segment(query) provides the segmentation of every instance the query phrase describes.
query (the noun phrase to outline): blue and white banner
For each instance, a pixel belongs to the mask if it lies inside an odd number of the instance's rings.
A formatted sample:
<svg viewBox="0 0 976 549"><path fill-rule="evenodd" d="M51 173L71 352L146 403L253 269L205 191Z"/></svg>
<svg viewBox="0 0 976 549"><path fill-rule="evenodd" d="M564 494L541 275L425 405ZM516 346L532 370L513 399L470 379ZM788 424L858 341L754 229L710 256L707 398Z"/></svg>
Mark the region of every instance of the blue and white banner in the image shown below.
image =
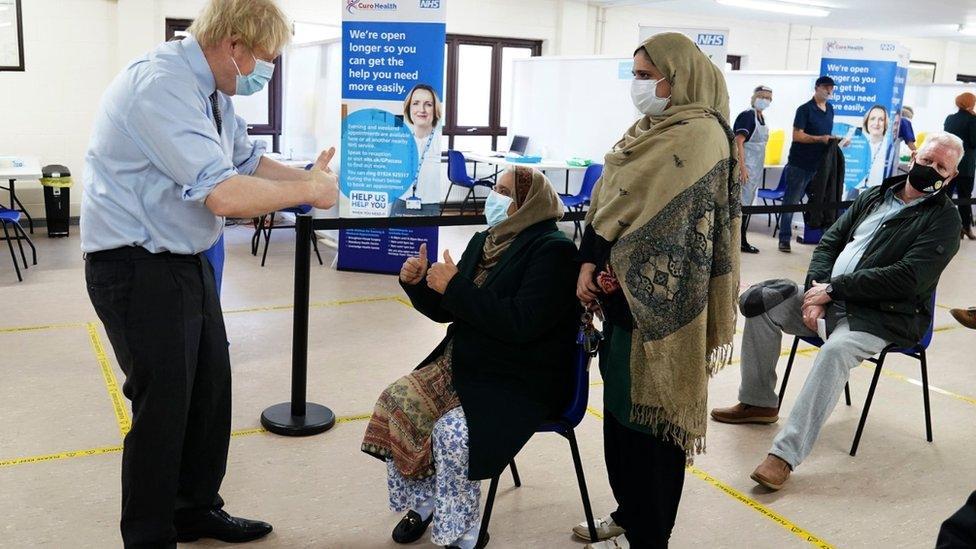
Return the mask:
<svg viewBox="0 0 976 549"><path fill-rule="evenodd" d="M445 26L444 0L343 0L342 57L342 138L339 206L341 217L437 216L440 203L440 181L441 131L444 121L443 92ZM429 258L436 261L437 247L437 227L399 230L346 230L340 232L338 268L348 270L397 273L406 258L416 254L421 243L427 242Z"/></svg>
<svg viewBox="0 0 976 549"><path fill-rule="evenodd" d="M893 151L897 151L896 143L908 64L908 50L893 42L847 39L825 39L820 73L830 76L836 84L832 101L835 114L834 135L844 137L845 173L845 199L852 199L865 189L882 183L896 168Z"/></svg>

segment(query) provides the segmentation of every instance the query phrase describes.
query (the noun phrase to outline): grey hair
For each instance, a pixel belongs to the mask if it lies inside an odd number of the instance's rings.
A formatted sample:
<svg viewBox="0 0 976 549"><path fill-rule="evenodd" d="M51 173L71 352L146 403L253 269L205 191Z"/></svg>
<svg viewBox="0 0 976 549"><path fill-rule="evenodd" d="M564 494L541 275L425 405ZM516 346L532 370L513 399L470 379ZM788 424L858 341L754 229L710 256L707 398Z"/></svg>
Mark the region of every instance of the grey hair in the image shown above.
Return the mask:
<svg viewBox="0 0 976 549"><path fill-rule="evenodd" d="M953 152L956 156L956 168L964 155L964 145L962 139L955 135L947 132L939 131L929 133L926 137L922 146L919 150L918 153L933 148L944 147Z"/></svg>
<svg viewBox="0 0 976 549"><path fill-rule="evenodd" d="M774 91L772 89L764 85L760 85L755 88L751 98L751 104L754 104L760 93L766 92L771 93Z"/></svg>

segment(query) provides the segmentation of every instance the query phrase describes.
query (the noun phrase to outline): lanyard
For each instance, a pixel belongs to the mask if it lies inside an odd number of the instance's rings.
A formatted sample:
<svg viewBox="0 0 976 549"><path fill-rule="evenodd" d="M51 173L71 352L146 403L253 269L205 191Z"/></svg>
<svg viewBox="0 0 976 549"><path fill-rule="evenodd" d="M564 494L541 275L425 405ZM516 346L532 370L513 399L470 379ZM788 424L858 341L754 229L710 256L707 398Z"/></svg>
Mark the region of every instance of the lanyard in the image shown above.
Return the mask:
<svg viewBox="0 0 976 549"><path fill-rule="evenodd" d="M411 198L416 199L416 192L419 181L419 177L426 155L430 148L434 134L433 128L424 148L419 160L416 174L413 181Z"/></svg>

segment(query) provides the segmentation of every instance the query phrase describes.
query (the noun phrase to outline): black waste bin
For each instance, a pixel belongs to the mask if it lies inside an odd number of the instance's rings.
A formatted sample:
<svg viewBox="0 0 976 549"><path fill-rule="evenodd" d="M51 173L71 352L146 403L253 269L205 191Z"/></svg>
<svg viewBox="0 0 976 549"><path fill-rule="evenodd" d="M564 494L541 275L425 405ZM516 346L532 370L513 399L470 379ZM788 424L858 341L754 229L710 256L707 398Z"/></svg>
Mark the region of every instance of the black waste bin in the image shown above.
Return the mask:
<svg viewBox="0 0 976 549"><path fill-rule="evenodd" d="M40 181L44 189L44 194L48 237L67 237L69 232L70 197L71 175L67 167L60 165L47 165L42 168L42 177Z"/></svg>

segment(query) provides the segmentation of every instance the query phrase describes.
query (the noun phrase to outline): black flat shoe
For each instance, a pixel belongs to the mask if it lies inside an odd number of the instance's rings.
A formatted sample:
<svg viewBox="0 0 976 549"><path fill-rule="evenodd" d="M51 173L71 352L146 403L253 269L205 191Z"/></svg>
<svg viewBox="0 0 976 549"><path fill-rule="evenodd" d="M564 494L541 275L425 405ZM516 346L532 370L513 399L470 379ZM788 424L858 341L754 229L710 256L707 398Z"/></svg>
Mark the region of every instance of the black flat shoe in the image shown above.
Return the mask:
<svg viewBox="0 0 976 549"><path fill-rule="evenodd" d="M761 251L757 248L747 243L741 245L741 252L746 253L753 254L757 254Z"/></svg>
<svg viewBox="0 0 976 549"><path fill-rule="evenodd" d="M422 537L433 519L433 512L426 520L422 520L420 516L417 512L410 510L395 527L392 533L392 538L396 543L405 544L413 543Z"/></svg>
<svg viewBox="0 0 976 549"><path fill-rule="evenodd" d="M786 241L788 242L780 242L778 246L778 250L781 252L787 253L791 253L791 247L790 242Z"/></svg>
<svg viewBox="0 0 976 549"><path fill-rule="evenodd" d="M486 533L484 538L484 542L476 544L475 549L482 549L487 546L490 539L490 534ZM450 545L445 549L459 549L458 546Z"/></svg>
<svg viewBox="0 0 976 549"><path fill-rule="evenodd" d="M189 542L204 538L216 539L228 543L242 543L252 541L265 536L271 532L273 528L270 524L260 521L244 519L231 516L221 509L216 509L199 514L186 519L181 519L176 523L177 537L177 542Z"/></svg>

